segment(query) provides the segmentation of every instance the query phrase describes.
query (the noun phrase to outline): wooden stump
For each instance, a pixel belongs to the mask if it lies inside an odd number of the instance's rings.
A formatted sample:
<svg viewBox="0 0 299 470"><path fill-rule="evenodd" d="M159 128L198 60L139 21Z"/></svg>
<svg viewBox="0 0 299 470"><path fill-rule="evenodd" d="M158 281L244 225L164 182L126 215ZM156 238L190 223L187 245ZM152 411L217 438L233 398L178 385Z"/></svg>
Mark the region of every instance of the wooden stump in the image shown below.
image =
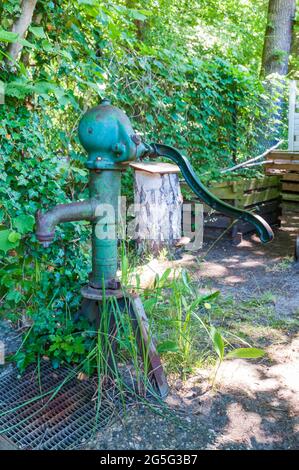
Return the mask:
<svg viewBox="0 0 299 470"><path fill-rule="evenodd" d="M131 165L135 171L134 184L135 212L135 219L136 241L140 252L143 251L159 252L163 247L169 247L175 244L181 237L182 205L183 201L180 189L178 174L180 169L175 165L166 163L153 163L132 163Z"/></svg>

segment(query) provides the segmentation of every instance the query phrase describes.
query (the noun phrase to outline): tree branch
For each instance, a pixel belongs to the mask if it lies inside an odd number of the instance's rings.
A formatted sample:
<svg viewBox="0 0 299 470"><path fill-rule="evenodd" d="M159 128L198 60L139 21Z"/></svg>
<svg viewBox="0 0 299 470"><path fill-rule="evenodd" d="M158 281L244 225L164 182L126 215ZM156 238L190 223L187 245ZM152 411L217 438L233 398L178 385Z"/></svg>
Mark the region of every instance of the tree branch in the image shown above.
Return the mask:
<svg viewBox="0 0 299 470"><path fill-rule="evenodd" d="M24 38L29 27L32 21L32 17L38 0L22 0L21 7L21 13L13 25L11 31L15 33L19 34L20 38ZM17 61L22 51L23 45L19 43L11 43L8 48L8 52L13 61Z"/></svg>

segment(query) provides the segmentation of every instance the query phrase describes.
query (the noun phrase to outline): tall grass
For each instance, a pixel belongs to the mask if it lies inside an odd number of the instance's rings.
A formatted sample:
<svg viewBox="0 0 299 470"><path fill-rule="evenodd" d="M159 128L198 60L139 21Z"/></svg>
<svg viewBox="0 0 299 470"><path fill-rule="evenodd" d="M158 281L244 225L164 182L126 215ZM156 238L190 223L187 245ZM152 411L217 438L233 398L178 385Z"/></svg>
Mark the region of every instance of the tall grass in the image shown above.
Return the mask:
<svg viewBox="0 0 299 470"><path fill-rule="evenodd" d="M163 356L168 371L181 375L184 380L195 368L209 364L215 364L212 382L214 383L219 368L224 359L241 358L255 358L263 356L264 352L260 349L252 348L247 342L245 347L235 347L229 340L231 333L214 325L210 314L215 308L219 308L219 300L220 292L216 291L206 295L201 294L198 281L192 279L189 273L185 270L175 273L169 269L160 277L156 277L154 289L143 292L143 301L148 315L154 325L159 338L158 350ZM234 336L234 344L244 344L244 339Z"/></svg>

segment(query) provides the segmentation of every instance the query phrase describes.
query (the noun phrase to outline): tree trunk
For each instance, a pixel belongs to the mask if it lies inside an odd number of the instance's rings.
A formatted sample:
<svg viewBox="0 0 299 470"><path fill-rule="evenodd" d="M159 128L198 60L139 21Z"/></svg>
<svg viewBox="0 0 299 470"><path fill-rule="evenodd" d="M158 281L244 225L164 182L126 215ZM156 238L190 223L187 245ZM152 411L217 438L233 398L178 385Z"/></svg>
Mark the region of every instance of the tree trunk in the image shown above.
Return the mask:
<svg viewBox="0 0 299 470"><path fill-rule="evenodd" d="M262 77L274 73L284 76L288 73L288 67L292 38L292 32L296 6L296 0L269 0L267 22L262 59L261 74Z"/></svg>
<svg viewBox="0 0 299 470"><path fill-rule="evenodd" d="M20 38L24 38L29 27L31 25L33 13L37 3L37 0L22 0L21 7L21 13L13 25L11 31L19 34ZM19 43L12 43L9 45L8 52L9 54L13 60L13 61L17 61L22 51L23 45ZM8 62L11 64L14 62Z"/></svg>
<svg viewBox="0 0 299 470"><path fill-rule="evenodd" d="M136 19L132 22L135 24L136 28L136 34L137 38L140 42L144 40L145 32L147 28L148 24L146 21L143 21ZM126 7L130 9L134 9L138 10L139 8L139 2L136 0L126 0Z"/></svg>
<svg viewBox="0 0 299 470"><path fill-rule="evenodd" d="M299 62L299 21L295 19L294 24L292 35L291 54L291 61L289 65L289 74L293 75L297 73Z"/></svg>
<svg viewBox="0 0 299 470"><path fill-rule="evenodd" d="M182 197L180 189L178 174L179 170L176 165L159 163L137 164L130 165L135 168L135 187L134 191L135 201L135 218L134 227L136 232L135 237L140 252L143 251L159 252L163 247L169 247L181 239L181 225Z"/></svg>

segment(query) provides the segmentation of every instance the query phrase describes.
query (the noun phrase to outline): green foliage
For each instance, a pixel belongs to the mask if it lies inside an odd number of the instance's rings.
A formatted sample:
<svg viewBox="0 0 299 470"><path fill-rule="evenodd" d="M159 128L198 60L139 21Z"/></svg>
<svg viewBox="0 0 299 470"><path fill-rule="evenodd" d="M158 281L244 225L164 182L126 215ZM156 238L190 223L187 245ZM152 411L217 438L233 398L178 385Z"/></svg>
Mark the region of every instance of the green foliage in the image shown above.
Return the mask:
<svg viewBox="0 0 299 470"><path fill-rule="evenodd" d="M36 66L32 70L20 61L18 74L8 74L3 77L6 83L6 96L23 100L34 95L40 106L47 107L55 117L54 132L60 140L64 133L63 144L67 149L69 139L76 141L76 125L81 110L98 102L101 96L108 95L115 104L125 109L129 115L135 117L135 126L150 140L166 141L176 146L186 153L200 172L229 165L233 160L247 156L258 148L263 131L259 123L268 116L273 99L253 73L243 65L250 65L249 57L241 60L246 49L256 64L257 50L252 50L255 39L248 44L248 35L244 35L245 22L238 19L238 8L229 1L219 9L215 2L192 2L192 5L173 1L171 5L153 2L104 3L100 1L72 2L59 0L53 8L52 2L38 2L37 13L41 15L41 25L31 25L27 38L34 48L25 45L23 55L27 62L33 60ZM222 27L224 17L228 35L221 34L228 43L231 29L247 42L239 47L237 55L220 47L217 40L213 47L207 49L200 38L193 34L201 30L206 36L208 29ZM264 7L262 3L254 7L245 6L251 25L248 30L263 28ZM190 17L190 10L199 15ZM192 46L189 39L192 32L193 36ZM262 33L259 38L262 44ZM65 12L68 20L64 20Z"/></svg>
<svg viewBox="0 0 299 470"><path fill-rule="evenodd" d="M24 371L28 365L37 361L39 357L47 357L51 362L55 369L64 363L69 363L76 364L81 363L88 351L90 351L94 344L94 335L89 332L86 327L84 331L80 331L81 325L75 327L73 323L70 319L66 320L64 312L56 310L45 310L39 319L33 314L34 323L25 338L21 347L13 357L20 371Z"/></svg>
<svg viewBox="0 0 299 470"><path fill-rule="evenodd" d="M213 345L218 356L220 361L222 361L224 357L224 348L225 350L224 342L223 338L219 331L213 326L210 329L210 335Z"/></svg>
<svg viewBox="0 0 299 470"><path fill-rule="evenodd" d="M27 343L28 356L23 356L22 365L35 359L38 350L56 357L61 350L60 359L77 361L82 342L70 338L63 344L61 336L72 334L72 326L61 319L67 315L70 323L70 314L78 307L80 286L86 279L89 266L89 231L84 223L67 224L58 228L55 242L45 251L37 242L34 233L34 218L37 210L87 197L85 159L77 138L77 126L82 113L105 96L126 111L145 140L165 142L175 146L187 154L199 174L208 171L212 177L217 177L220 169L255 153L261 146L261 138L265 133L264 123L270 114L273 97L257 77L265 18L265 4L260 0L252 4L229 0L220 3L215 1L118 0L106 2L99 0L76 0L38 1L31 25L24 40L9 30L20 13L20 1L8 0L0 4L0 78L5 84L5 105L0 105L0 296L3 314L16 322L24 313L34 320L34 333ZM24 46L18 63L9 64L7 46L16 41ZM128 172L123 180L123 193L132 197L132 175ZM189 321L180 326L180 338L189 333ZM176 293L182 315L186 308L181 292ZM188 344L183 342L178 347L181 354L188 356ZM242 6L244 15L238 14ZM271 133L272 124L266 128Z"/></svg>
<svg viewBox="0 0 299 470"><path fill-rule="evenodd" d="M200 294L197 283L193 281L187 272L174 273L168 268L161 278L157 277L153 292L150 290L145 293L144 304L146 310L153 323L155 331L158 331L160 340L157 346L159 353L163 354L169 370L179 373L186 377L193 369L207 360L216 359L217 366L215 370L215 376L223 360L237 358L253 359L262 357L265 353L262 349L253 348L246 342L247 348L239 347L239 344L244 344L244 340L234 334L234 345L229 340L230 332L218 326L215 321L218 316L214 314L220 308L221 302L218 291L205 295Z"/></svg>
<svg viewBox="0 0 299 470"><path fill-rule="evenodd" d="M225 357L226 359L233 358L243 358L248 359L255 358L259 358L263 357L266 353L262 350L257 348L237 348L237 349L230 351Z"/></svg>
<svg viewBox="0 0 299 470"><path fill-rule="evenodd" d="M70 224L58 230L58 235L56 241L47 252L40 247L33 233L36 210L62 202L66 202L86 195L85 178L76 169L78 158L73 154L73 163L65 166L64 156L52 150L48 140L52 131L52 123L49 116L40 117L27 106L15 104L14 112L8 105L0 106L1 123L0 138L1 143L0 158L1 183L0 188L1 201L0 206L1 213L0 228L0 294L2 298L2 307L12 319L17 319L22 313L35 312L40 316L53 295L53 288L60 290L57 295L62 304L68 304L68 292L76 291L75 287L86 275L88 252L78 249L77 242L72 242L73 239L81 239L83 245L87 241L89 234L84 224ZM69 303L74 304L79 303L77 294ZM16 303L20 306L13 316L12 308Z"/></svg>

